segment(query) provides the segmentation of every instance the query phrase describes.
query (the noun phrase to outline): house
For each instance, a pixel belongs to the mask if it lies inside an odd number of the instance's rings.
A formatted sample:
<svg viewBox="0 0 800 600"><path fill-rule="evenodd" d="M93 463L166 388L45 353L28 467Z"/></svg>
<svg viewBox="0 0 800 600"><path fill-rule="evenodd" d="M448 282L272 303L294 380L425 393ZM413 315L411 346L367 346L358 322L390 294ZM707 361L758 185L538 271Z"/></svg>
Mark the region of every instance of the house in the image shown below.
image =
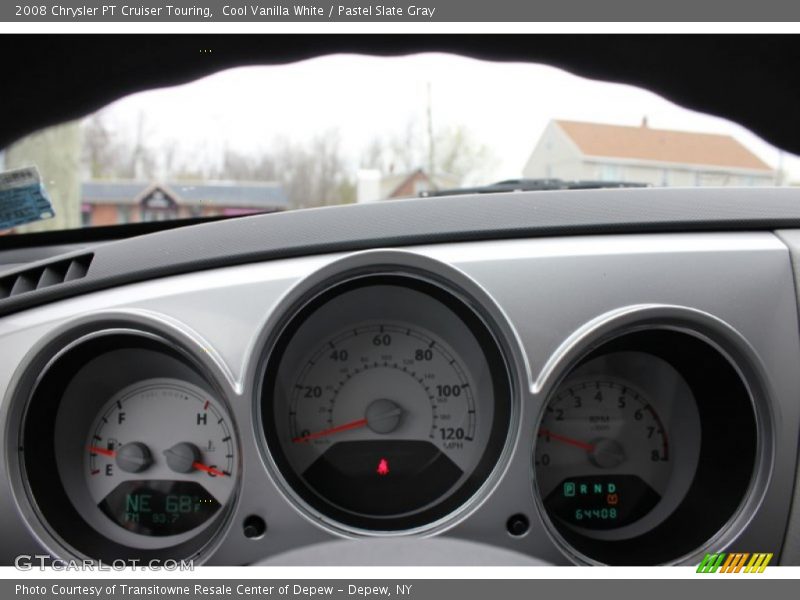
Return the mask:
<svg viewBox="0 0 800 600"><path fill-rule="evenodd" d="M751 186L776 185L776 172L740 142L728 135L657 129L648 126L644 118L640 126L625 126L562 120L551 121L545 129L523 170L525 178L557 178L567 180L592 180L640 183L658 186Z"/></svg>
<svg viewBox="0 0 800 600"><path fill-rule="evenodd" d="M388 199L418 197L421 193L433 190L450 188L458 185L458 178L450 175L441 174L431 177L424 169L418 168L410 172L396 174L392 173L381 178L381 198Z"/></svg>
<svg viewBox="0 0 800 600"><path fill-rule="evenodd" d="M418 168L409 172L391 173L384 175L379 170L361 170L358 174L357 199L358 202L419 197L421 193L439 189L447 189L459 186L459 178L446 174L438 174L432 177L423 168Z"/></svg>
<svg viewBox="0 0 800 600"><path fill-rule="evenodd" d="M288 197L280 184L271 182L261 183L252 182L154 183L131 181L89 181L81 184L81 213L84 226L107 225L197 217L240 215L283 210L289 207Z"/></svg>

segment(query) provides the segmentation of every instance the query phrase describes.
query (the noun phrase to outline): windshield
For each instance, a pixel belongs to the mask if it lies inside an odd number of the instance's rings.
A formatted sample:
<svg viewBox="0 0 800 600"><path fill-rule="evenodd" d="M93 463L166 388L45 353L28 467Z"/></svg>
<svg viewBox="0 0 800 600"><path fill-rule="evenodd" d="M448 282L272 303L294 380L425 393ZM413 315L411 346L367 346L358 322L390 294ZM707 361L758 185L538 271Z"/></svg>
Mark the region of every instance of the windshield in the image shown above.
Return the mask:
<svg viewBox="0 0 800 600"><path fill-rule="evenodd" d="M800 160L769 145L744 128L725 120L684 109L652 93L629 86L582 79L552 67L530 64L485 62L451 55L424 54L390 59L341 54L288 65L236 68L181 86L143 92L121 99L84 119L45 129L16 142L0 153L0 173L33 166L55 214L44 211L35 222L0 226L4 234L192 218L235 216L359 202L374 202L466 192L610 186L786 186L800 180Z"/></svg>

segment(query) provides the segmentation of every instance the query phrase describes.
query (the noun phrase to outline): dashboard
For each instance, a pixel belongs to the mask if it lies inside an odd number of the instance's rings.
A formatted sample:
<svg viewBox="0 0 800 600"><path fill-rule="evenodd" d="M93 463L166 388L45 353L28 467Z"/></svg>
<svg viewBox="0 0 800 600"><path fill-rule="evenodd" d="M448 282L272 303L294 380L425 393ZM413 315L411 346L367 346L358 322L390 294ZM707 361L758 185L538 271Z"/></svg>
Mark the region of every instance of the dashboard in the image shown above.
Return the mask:
<svg viewBox="0 0 800 600"><path fill-rule="evenodd" d="M211 565L316 563L327 544L397 541L411 546L435 540L470 545L467 562L481 564L480 548L501 562L623 565L696 564L707 550L773 551L782 564L800 564L800 506L794 500L800 420L800 340L793 259L800 245L800 230L771 227L729 212L730 224L673 214L659 227L616 216L613 210L655 213L663 191L615 190L397 202L381 207L344 207L215 223L104 245L0 272L0 283L11 281L0 322L0 417L3 431L0 509L3 565L20 553L108 561L191 559ZM144 244L173 265L191 254L190 238L238 260L228 264L208 259L174 272L130 268L136 277L111 279L103 257L132 255L131 244ZM395 225L420 236L399 242L385 231L368 243L354 235L338 246L312 236L302 223L328 228L328 219L356 222L364 231L389 227ZM25 292L11 293L20 278L79 260L87 276L42 289L42 299L22 307ZM500 213L510 224L436 238L424 231L433 217L451 208L477 219ZM602 201L609 222L630 224L628 231L596 228L554 230L554 219L573 219L570 202ZM738 192L671 190L665 195L693 211L699 199L735 206ZM235 246L252 234L255 244L289 247L292 234L302 253L265 257ZM416 226L402 223L402 215L413 213ZM391 553L370 559L393 564ZM169 251L179 241L178 259Z"/></svg>

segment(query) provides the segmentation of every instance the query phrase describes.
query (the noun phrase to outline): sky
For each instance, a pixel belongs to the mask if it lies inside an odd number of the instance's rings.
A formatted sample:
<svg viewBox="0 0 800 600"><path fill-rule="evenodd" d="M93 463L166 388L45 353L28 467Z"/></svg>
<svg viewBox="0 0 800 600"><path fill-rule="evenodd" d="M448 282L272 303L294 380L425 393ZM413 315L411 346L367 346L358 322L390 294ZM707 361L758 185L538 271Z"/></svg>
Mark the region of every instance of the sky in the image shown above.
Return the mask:
<svg viewBox="0 0 800 600"><path fill-rule="evenodd" d="M638 126L645 116L652 128L731 134L771 166L789 170L792 180L800 180L800 158L782 153L746 129L729 121L682 108L653 93L631 86L584 79L550 66L516 63L493 63L445 54L423 54L395 58L338 55L323 57L288 65L239 68L221 72L188 84L136 94L116 102L102 111L107 124L127 136L133 136L142 113L148 144L175 144L182 163L210 164L217 160L225 147L244 152L268 150L277 137L300 143L319 135L338 133L342 149L355 171L364 149L373 137L400 134L410 121L426 122L429 86L434 128L465 125L476 141L486 145L494 156L485 175L489 181L518 177L546 124L553 118Z"/></svg>

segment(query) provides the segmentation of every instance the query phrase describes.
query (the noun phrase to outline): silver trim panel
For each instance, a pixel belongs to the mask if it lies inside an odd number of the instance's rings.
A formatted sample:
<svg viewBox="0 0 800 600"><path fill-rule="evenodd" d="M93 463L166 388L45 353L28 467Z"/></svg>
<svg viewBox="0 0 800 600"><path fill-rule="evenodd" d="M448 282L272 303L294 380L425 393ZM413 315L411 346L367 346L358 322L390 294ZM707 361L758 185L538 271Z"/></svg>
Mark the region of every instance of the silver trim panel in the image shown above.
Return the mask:
<svg viewBox="0 0 800 600"><path fill-rule="evenodd" d="M209 564L246 564L342 535L300 515L285 497L264 463L255 431L253 404L260 356L269 334L300 287L345 265L384 265L390 256L405 264L421 264L444 280L460 279L498 327L513 358L521 395L516 434L503 475L472 510L437 534L490 544L563 565L571 560L548 533L531 493L531 459L536 421L548 393L595 332L624 323L625 316L645 310L698 314L697 327L719 325L723 343L731 343L736 363L760 389L757 396L771 410L773 459L762 465L751 502L717 542L733 549L779 552L786 528L796 466L800 404L795 393L800 387L800 343L794 280L787 246L769 232L608 235L456 243L314 256L208 270L108 289L13 314L0 320L0 423L7 432L15 417L9 404L27 355L73 324L120 311L172 330L189 332L223 373L232 413L241 433L243 472L241 493L231 527L210 559ZM0 551L0 563L9 564L17 553L35 553L42 549L25 520L14 506L6 472L0 480L0 530L6 542ZM238 525L251 513L264 517L268 533L258 540L245 539ZM529 516L532 530L522 538L509 536L504 525L510 515L520 513ZM2 457L3 470L8 468L7 456Z"/></svg>

